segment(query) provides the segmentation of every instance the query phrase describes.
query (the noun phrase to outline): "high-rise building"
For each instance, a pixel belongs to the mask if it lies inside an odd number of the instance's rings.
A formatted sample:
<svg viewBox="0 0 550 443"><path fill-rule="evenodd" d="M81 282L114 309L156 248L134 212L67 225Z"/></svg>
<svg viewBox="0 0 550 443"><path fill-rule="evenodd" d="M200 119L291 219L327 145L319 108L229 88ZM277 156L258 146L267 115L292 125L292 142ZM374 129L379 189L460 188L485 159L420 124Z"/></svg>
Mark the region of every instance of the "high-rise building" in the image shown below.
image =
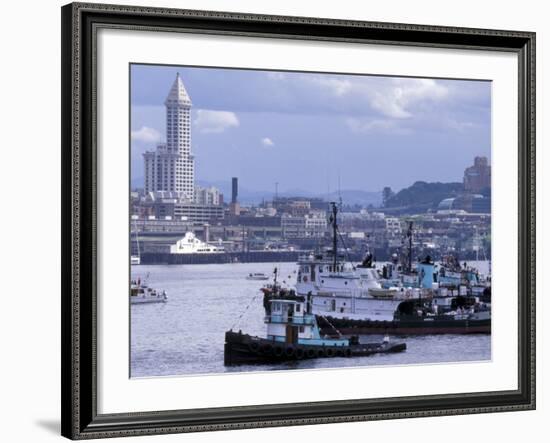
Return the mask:
<svg viewBox="0 0 550 443"><path fill-rule="evenodd" d="M165 101L166 113L166 143L158 145L155 151L144 152L144 168L145 192L165 191L176 192L185 199L193 201L195 197L194 186L194 158L191 152L191 100L178 73Z"/></svg>
<svg viewBox="0 0 550 443"><path fill-rule="evenodd" d="M491 167L488 163L487 157L475 157L473 166L466 168L464 172L464 181L463 181L465 190L471 192L478 192L491 187Z"/></svg>

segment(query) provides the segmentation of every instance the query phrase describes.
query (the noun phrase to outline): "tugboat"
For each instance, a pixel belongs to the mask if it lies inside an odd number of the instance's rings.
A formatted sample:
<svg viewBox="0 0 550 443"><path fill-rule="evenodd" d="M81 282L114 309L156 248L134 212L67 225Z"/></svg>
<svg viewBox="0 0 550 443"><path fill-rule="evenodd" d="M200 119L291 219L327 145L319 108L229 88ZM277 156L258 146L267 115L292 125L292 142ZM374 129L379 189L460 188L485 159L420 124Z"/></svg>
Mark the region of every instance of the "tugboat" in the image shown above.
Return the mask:
<svg viewBox="0 0 550 443"><path fill-rule="evenodd" d="M254 336L231 330L225 333L224 364L227 366L245 364L275 363L287 361L307 359L341 357L353 357L368 356L380 353L393 353L406 351L406 343L393 343L386 337L383 342L375 343L360 343L357 336L345 338L335 329L337 337L321 335L316 316L311 311L311 297L306 297L299 295L293 290L283 288L277 284L275 271L274 283L263 288L264 297L263 302L266 316L264 320L267 326L266 338Z"/></svg>
<svg viewBox="0 0 550 443"><path fill-rule="evenodd" d="M347 334L375 334L386 333L396 335L429 334L454 334L491 333L491 314L490 281L481 279L476 269L465 266L461 268L457 261L451 262L445 261L438 272L430 256L426 256L423 260L419 261L413 270L411 259L404 271L396 274L400 279L397 287L405 297L397 306L392 319L386 320L357 319L331 316L327 316L327 324L322 324L322 332L336 327Z"/></svg>

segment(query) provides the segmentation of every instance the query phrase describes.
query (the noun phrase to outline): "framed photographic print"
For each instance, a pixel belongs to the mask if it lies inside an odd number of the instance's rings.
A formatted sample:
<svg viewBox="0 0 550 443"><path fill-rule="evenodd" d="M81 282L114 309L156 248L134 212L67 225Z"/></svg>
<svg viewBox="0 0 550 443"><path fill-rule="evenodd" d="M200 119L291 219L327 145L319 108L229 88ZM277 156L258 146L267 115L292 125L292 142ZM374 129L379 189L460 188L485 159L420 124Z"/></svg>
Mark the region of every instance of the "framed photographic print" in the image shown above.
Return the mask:
<svg viewBox="0 0 550 443"><path fill-rule="evenodd" d="M535 405L535 62L534 33L122 6L72 3L62 8L62 241L62 435L76 439L534 409Z"/></svg>

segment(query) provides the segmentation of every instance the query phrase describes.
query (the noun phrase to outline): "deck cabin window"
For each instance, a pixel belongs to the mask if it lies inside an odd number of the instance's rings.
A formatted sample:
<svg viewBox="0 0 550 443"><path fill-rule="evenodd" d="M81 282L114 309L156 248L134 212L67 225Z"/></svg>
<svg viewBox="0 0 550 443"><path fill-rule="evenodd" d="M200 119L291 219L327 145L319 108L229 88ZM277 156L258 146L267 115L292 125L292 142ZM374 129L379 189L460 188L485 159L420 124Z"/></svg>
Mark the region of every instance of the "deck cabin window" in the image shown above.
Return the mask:
<svg viewBox="0 0 550 443"><path fill-rule="evenodd" d="M300 304L296 304L296 312L300 312L301 310L301 306Z"/></svg>

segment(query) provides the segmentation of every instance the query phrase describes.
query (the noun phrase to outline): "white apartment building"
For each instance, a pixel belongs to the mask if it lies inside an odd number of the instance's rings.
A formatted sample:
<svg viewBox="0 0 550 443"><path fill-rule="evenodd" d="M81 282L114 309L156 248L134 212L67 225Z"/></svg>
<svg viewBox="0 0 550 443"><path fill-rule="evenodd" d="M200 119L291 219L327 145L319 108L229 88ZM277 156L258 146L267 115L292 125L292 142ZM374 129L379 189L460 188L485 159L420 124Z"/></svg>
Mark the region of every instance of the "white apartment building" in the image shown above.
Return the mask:
<svg viewBox="0 0 550 443"><path fill-rule="evenodd" d="M218 188L212 187L204 188L206 187L195 186L195 203L207 205L214 205L219 206L222 202L221 194Z"/></svg>
<svg viewBox="0 0 550 443"><path fill-rule="evenodd" d="M166 113L166 143L158 145L155 151L144 152L144 169L145 192L165 191L182 193L190 202L195 199L194 181L195 177L194 164L194 158L191 152L191 100L178 73L165 101Z"/></svg>
<svg viewBox="0 0 550 443"><path fill-rule="evenodd" d="M398 217L386 217L385 219L385 223L386 233L390 235L401 235L402 233L401 223Z"/></svg>
<svg viewBox="0 0 550 443"><path fill-rule="evenodd" d="M289 238L323 237L327 228L326 212L322 211L310 211L310 213L304 216L295 216L288 214L284 214L281 218L281 226L284 238Z"/></svg>

